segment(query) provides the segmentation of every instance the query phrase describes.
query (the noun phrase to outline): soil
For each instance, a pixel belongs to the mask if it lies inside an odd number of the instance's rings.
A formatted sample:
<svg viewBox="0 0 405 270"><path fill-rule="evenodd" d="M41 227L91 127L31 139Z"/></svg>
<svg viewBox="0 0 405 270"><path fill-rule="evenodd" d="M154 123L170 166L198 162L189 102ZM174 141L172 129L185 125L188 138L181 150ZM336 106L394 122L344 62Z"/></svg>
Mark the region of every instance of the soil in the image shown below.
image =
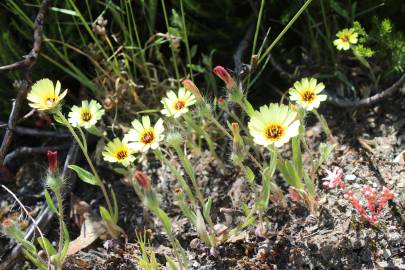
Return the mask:
<svg viewBox="0 0 405 270"><path fill-rule="evenodd" d="M271 203L267 212L267 233L265 237L258 236L253 225L212 251L200 241L195 231L172 202L173 191L176 187L176 181L168 169L149 157L142 160L140 167L152 178L155 189L162 197L161 206L170 216L176 237L189 254L190 269L405 269L405 232L404 214L405 164L393 161L405 148L405 101L403 93L398 93L391 98L372 108L365 108L354 111L337 109L329 106L323 113L338 143L332 155L319 171L317 187L319 208L316 214L311 214L302 204L291 201L287 194L287 208ZM103 174L116 192L120 206L120 225L127 234L127 239L111 240L98 240L88 247L69 257L65 263L65 269L137 269L136 256L141 253L135 237L136 232L147 233L150 242L154 247L158 261L165 266L165 255L171 255L170 246L158 220L144 209L130 186L102 162ZM241 202L252 203L252 191L239 171L227 164L223 170L208 152L190 155L190 160L194 163L198 180L205 194L213 198L213 220L225 228L238 225L244 216L239 210ZM324 169L331 169L335 166L342 168L346 177L345 184L358 195L361 186L366 184L381 190L383 186L393 189L399 195L384 208L376 225L371 225L363 220L344 197L341 190L324 188L321 180L326 174ZM45 160L32 162L26 161L13 173L18 181L5 184L14 190L23 203L31 210L34 217L43 203L40 172L45 166ZM98 190L78 181L71 193L89 204L95 212L103 197ZM320 143L327 141L319 123L310 117L308 121L307 133L310 148L316 153ZM8 194L0 192L0 219L20 215L19 208ZM0 259L4 260L13 244L5 238L0 238ZM69 224L72 238L77 237L80 230L74 222L74 217L70 217ZM56 241L56 221L49 228L48 237ZM27 269L27 264L21 260L15 269ZM278 182L286 192L286 186L279 176ZM222 159L228 164L229 157L225 154ZM173 159L181 172L181 167L177 160ZM65 199L68 208L70 194Z"/></svg>

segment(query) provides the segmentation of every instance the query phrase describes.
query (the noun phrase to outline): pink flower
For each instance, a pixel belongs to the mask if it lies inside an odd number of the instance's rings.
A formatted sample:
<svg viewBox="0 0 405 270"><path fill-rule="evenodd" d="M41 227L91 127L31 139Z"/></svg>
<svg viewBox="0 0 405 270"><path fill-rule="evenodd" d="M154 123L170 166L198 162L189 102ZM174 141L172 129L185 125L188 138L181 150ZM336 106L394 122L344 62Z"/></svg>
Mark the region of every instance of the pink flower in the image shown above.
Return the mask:
<svg viewBox="0 0 405 270"><path fill-rule="evenodd" d="M236 84L234 80L229 73L224 67L220 66L216 66L213 70L214 73L225 82L226 86L226 87L228 90L232 90L235 86Z"/></svg>
<svg viewBox="0 0 405 270"><path fill-rule="evenodd" d="M326 177L321 180L324 180L323 184L325 187L332 188L338 187L342 188L342 189L346 187L346 186L342 179L343 177L343 171L341 168L337 167L335 167L333 171L333 172L326 169L327 175Z"/></svg>
<svg viewBox="0 0 405 270"><path fill-rule="evenodd" d="M381 214L380 213L382 209L388 202L389 201L393 199L398 195L389 189L385 187L383 187L382 195L381 196L379 205L377 210L377 214Z"/></svg>
<svg viewBox="0 0 405 270"><path fill-rule="evenodd" d="M354 197L353 193L350 189L344 196L346 200L347 199L358 212L361 216L372 224L374 224L378 218L380 214L383 207L387 204L389 200L391 200L397 196L394 192L385 187L383 187L377 209L375 208L378 195L378 193L376 189L366 185L362 188L362 192L367 202L367 211L363 207L358 199Z"/></svg>
<svg viewBox="0 0 405 270"><path fill-rule="evenodd" d="M299 199L299 195L297 191L295 191L297 190L291 187L289 187L289 192L291 200L295 202L298 202L300 198Z"/></svg>

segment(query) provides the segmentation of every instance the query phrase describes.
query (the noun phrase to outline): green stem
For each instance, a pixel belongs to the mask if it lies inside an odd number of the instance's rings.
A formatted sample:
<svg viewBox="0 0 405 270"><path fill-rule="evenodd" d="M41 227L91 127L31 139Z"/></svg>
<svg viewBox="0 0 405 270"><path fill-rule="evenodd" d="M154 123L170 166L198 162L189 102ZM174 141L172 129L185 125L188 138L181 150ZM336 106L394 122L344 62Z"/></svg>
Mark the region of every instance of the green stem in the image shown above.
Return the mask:
<svg viewBox="0 0 405 270"><path fill-rule="evenodd" d="M191 55L189 45L187 30L185 22L185 15L183 5L183 0L180 0L180 4L182 20L183 29L185 42L187 54L187 56L189 64L189 68L190 76L191 80L193 80L193 73L192 68Z"/></svg>
<svg viewBox="0 0 405 270"><path fill-rule="evenodd" d="M101 189L107 204L109 212L114 215L112 205L105 187L99 176L91 159L87 152L87 144L85 145L82 143L86 143L81 141L74 129L66 118L60 110L56 110L56 115L60 118L64 125L68 128L70 132L81 149L85 158L89 165L91 169L91 170L95 177L98 185Z"/></svg>
<svg viewBox="0 0 405 270"><path fill-rule="evenodd" d="M155 150L155 154L160 161L161 161L169 167L169 168L176 177L180 185L185 192L192 205L197 205L196 202L196 200L189 186L184 178L170 162L163 154L159 149L157 150Z"/></svg>
<svg viewBox="0 0 405 270"><path fill-rule="evenodd" d="M270 52L275 45L279 42L284 35L291 27L300 16L306 9L312 1L313 0L307 0L297 13L294 16L284 28L276 38L266 50L263 54L258 61L258 64L260 64L266 57Z"/></svg>
<svg viewBox="0 0 405 270"><path fill-rule="evenodd" d="M64 230L63 211L63 206L62 199L60 191L55 192L55 194L58 206L59 218L59 234L58 253L58 264L57 268L60 269L62 269L61 253L62 253L64 238Z"/></svg>
<svg viewBox="0 0 405 270"><path fill-rule="evenodd" d="M174 49L170 32L169 31L170 26L169 23L166 8L165 4L165 0L161 0L162 7L164 15L165 22L167 30L168 37L169 39L173 65L175 70L176 76L177 81L179 81L180 77L176 59L176 55Z"/></svg>
<svg viewBox="0 0 405 270"><path fill-rule="evenodd" d="M324 117L321 115L315 110L311 111L313 112L320 122L322 127L324 131L328 137L333 143L337 143L337 142L329 128L329 127Z"/></svg>

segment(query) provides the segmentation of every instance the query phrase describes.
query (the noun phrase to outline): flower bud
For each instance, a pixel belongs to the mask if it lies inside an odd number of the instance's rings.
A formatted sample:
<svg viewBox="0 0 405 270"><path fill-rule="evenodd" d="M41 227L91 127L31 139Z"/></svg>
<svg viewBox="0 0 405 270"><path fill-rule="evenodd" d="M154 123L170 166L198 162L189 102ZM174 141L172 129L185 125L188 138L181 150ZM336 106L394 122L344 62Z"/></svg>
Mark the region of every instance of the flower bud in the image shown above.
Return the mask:
<svg viewBox="0 0 405 270"><path fill-rule="evenodd" d="M219 106L223 106L225 103L225 101L224 96L223 98L222 96L218 98L217 101L217 102Z"/></svg>
<svg viewBox="0 0 405 270"><path fill-rule="evenodd" d="M135 178L139 185L140 186L147 192L149 192L151 191L151 187L149 179L142 171L137 170L134 175Z"/></svg>
<svg viewBox="0 0 405 270"><path fill-rule="evenodd" d="M236 85L236 84L234 80L229 73L224 67L220 66L216 66L213 70L213 71L218 77L224 81L228 90L232 90Z"/></svg>
<svg viewBox="0 0 405 270"><path fill-rule="evenodd" d="M188 79L184 80L183 79L182 83L185 89L191 92L196 98L198 102L200 102L204 100L201 94L201 93L198 88L194 83L194 82Z"/></svg>
<svg viewBox="0 0 405 270"><path fill-rule="evenodd" d="M57 151L49 151L47 152L48 162L48 170L53 174L57 174L58 170L58 166Z"/></svg>
<svg viewBox="0 0 405 270"><path fill-rule="evenodd" d="M61 189L63 185L63 180L61 176L59 175L58 170L58 166L57 151L49 151L47 152L48 162L48 173L46 179L46 184L52 191L56 193L60 192Z"/></svg>
<svg viewBox="0 0 405 270"><path fill-rule="evenodd" d="M240 135L240 128L238 123L236 122L235 122L231 123L233 137L234 143L239 143L241 138Z"/></svg>
<svg viewBox="0 0 405 270"><path fill-rule="evenodd" d="M180 145L183 141L183 139L180 133L176 132L171 132L173 133L169 133L166 138L166 141L170 146L175 147Z"/></svg>
<svg viewBox="0 0 405 270"><path fill-rule="evenodd" d="M23 239L23 233L18 227L15 221L9 218L6 218L1 224L1 232L11 238L16 240L20 240Z"/></svg>

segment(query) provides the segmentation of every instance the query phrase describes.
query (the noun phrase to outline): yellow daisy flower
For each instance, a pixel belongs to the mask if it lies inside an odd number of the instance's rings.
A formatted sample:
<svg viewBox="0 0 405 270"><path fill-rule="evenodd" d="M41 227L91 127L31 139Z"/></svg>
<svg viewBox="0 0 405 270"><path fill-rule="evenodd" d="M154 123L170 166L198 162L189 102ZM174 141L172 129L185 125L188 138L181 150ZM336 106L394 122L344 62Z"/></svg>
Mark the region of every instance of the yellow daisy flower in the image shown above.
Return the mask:
<svg viewBox="0 0 405 270"><path fill-rule="evenodd" d="M288 142L290 138L297 136L299 132L299 127L300 123L297 119L297 112L292 111L288 106L281 104L281 105L273 103L268 106L265 105L260 107L259 111L254 111L248 124L249 133L253 136L255 144L256 143L263 146L268 146L274 144L274 146L279 147Z"/></svg>
<svg viewBox="0 0 405 270"><path fill-rule="evenodd" d="M104 110L100 104L97 101L93 100L90 101L84 100L81 107L75 106L72 107L71 111L68 116L69 116L69 122L75 127L83 127L86 129L88 129L95 125L101 118L104 114Z"/></svg>
<svg viewBox="0 0 405 270"><path fill-rule="evenodd" d="M304 78L300 81L295 82L293 87L289 91L291 101L295 101L305 109L309 111L313 110L314 108L318 108L321 102L327 100L327 95L320 94L325 87L323 83L317 83L317 80L314 78Z"/></svg>
<svg viewBox="0 0 405 270"><path fill-rule="evenodd" d="M47 79L42 79L38 81L31 87L31 91L28 93L27 98L30 101L29 106L36 109L41 110L52 110L56 108L60 102L65 96L67 94L67 90L60 94L61 86L60 82L58 80L55 87L51 80Z"/></svg>
<svg viewBox="0 0 405 270"><path fill-rule="evenodd" d="M333 44L336 46L338 50L349 50L351 44L356 44L358 41L358 33L356 33L354 28L347 29L347 28L338 32L336 35L339 38L335 40L334 39Z"/></svg>
<svg viewBox="0 0 405 270"><path fill-rule="evenodd" d="M123 166L127 166L136 159L133 155L135 152L128 144L125 140L125 138L122 142L119 138L115 138L114 140L109 142L104 149L103 153L102 153L104 160L108 161L109 162L119 163L123 165Z"/></svg>
<svg viewBox="0 0 405 270"><path fill-rule="evenodd" d="M142 122L138 120L135 120L131 123L134 129L130 129L129 133L123 138L128 141L130 146L137 151L147 152L150 149L157 149L159 146L159 142L163 140L164 136L163 132L164 132L163 120L159 119L153 127L151 125L149 116L142 116Z"/></svg>
<svg viewBox="0 0 405 270"><path fill-rule="evenodd" d="M186 88L181 87L178 92L177 96L174 91L170 91L167 93L167 97L164 97L161 101L164 107L165 108L161 110L161 113L167 116L172 116L176 118L185 113L189 111L188 107L194 104L195 104L196 100L194 95L190 92L185 89Z"/></svg>

